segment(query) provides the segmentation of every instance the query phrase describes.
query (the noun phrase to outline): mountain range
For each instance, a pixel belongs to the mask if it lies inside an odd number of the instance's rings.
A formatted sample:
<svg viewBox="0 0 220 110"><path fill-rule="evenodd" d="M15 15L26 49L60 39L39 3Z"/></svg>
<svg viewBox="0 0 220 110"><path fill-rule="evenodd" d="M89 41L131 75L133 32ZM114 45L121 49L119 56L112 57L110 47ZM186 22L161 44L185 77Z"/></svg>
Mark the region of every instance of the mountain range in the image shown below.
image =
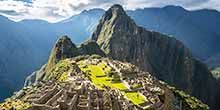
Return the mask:
<svg viewBox="0 0 220 110"><path fill-rule="evenodd" d="M9 96L14 91L22 87L25 77L38 68L47 61L48 56L53 44L59 36L65 34L71 37L76 44L78 44L85 40L89 38L97 25L101 17L106 11L99 9L93 9L91 10L85 11L66 20L56 23L49 23L45 21L37 20L25 20L18 22L14 22L2 16L0 18L0 39L5 39L0 41L0 52L2 56L0 60L0 75L1 77L0 82L0 87L5 89L1 92L0 100ZM140 9L132 11L127 11L128 15L139 25L147 29L156 31L172 36L181 41L191 50L194 56L198 59L206 63L211 67L215 66L219 66L219 49L220 47L218 42L219 38L218 24L220 23L220 16L219 11L203 9L205 10L190 11L178 6L167 6L163 8L150 8Z"/></svg>
<svg viewBox="0 0 220 110"><path fill-rule="evenodd" d="M0 52L2 57L0 60L0 87L4 90L1 93L0 100L1 100L7 97L11 94L16 90L22 87L25 77L41 66L43 64L46 62L53 44L59 36L64 34L68 35L73 36L72 38L77 44L88 38L90 32L92 27L88 26L96 26L92 23L97 23L96 13L94 14L92 10L90 14L85 13L71 18L71 21L64 21L54 24L39 20L26 20L18 22L14 22L2 16L0 18L0 39L2 39L0 42ZM94 18L90 19L90 15L94 15ZM98 11L97 17L101 16Z"/></svg>
<svg viewBox="0 0 220 110"><path fill-rule="evenodd" d="M8 110L12 109L43 110L91 110L95 109L104 110L209 110L218 110L219 89L220 85L211 75L207 67L192 57L191 51L178 40L174 38L157 32L151 31L137 25L127 14L121 5L115 4L104 13L93 33L91 38L78 46L75 45L68 36L63 36L57 41L52 50L47 63L39 70L30 75L27 79L24 87L6 100L0 104L0 108ZM205 101L209 106L204 104Z"/></svg>

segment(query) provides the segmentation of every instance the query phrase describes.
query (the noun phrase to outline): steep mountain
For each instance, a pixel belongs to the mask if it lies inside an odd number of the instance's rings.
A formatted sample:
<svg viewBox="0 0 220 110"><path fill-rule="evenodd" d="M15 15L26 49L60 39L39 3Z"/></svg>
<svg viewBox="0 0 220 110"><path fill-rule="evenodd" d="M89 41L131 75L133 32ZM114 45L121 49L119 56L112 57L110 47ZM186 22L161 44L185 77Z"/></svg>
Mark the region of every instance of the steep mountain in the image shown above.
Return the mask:
<svg viewBox="0 0 220 110"><path fill-rule="evenodd" d="M47 65L51 63L51 58L57 59L55 64L50 66L50 71L40 69L41 73L44 73L43 78L37 79L38 81L25 87L9 98L3 103L0 104L1 109L9 110L13 109L32 110L84 110L90 109L111 110L176 110L207 110L210 108L197 99L175 88L170 86L154 77L147 72L142 71L137 67L129 63L114 60L96 55L100 53L93 52L95 53L90 55L75 54L77 49L67 36L64 36L59 39L52 50ZM97 44L93 41L88 41L82 45L84 45L88 48L93 48L97 51ZM87 53L89 52L79 48L77 53Z"/></svg>
<svg viewBox="0 0 220 110"><path fill-rule="evenodd" d="M64 59L73 57L77 55L78 54L77 50L78 52L76 45L71 42L70 38L66 37L68 36L64 36L62 37L58 40L56 44L52 50L52 51L47 64L46 66L46 70L49 71L50 67L51 68L59 62L59 61Z"/></svg>
<svg viewBox="0 0 220 110"><path fill-rule="evenodd" d="M18 22L14 22L6 18L7 17L0 16L0 39L5 39L0 41L0 52L2 56L0 59L0 89L5 91L0 96L0 101L8 96L14 91L22 87L25 77L34 71L46 62L53 44L59 36L64 35L72 36L71 37L76 44L78 44L85 40L89 38L98 23L99 20L104 12L104 10L98 9L94 9L85 11L66 20L56 23L49 23L45 21L37 20L25 20ZM150 8L140 9L132 11L127 11L128 15L140 26L144 27L149 30L152 30L171 35L182 42L192 51L193 55L203 61L211 67L218 67L220 59L219 54L219 29L220 18L219 12L214 10L209 10L205 9L203 10L189 11L177 6L169 6L162 8Z"/></svg>
<svg viewBox="0 0 220 110"><path fill-rule="evenodd" d="M125 61L132 63L139 67L143 70L148 71L158 78L168 83L169 84L173 85L202 100L210 105L212 109L218 110L218 105L217 105L219 98L220 86L216 79L212 77L212 75L204 64L194 58L188 48L184 46L181 42L172 37L167 36L163 34L157 32L149 31L143 28L136 25L134 21L129 17L120 5L114 5L103 15L98 25L96 30L92 36L92 40L94 40L100 45L101 49L105 52L107 56L112 58L116 60Z"/></svg>
<svg viewBox="0 0 220 110"><path fill-rule="evenodd" d="M133 11L128 11L128 15L129 15L134 19L137 24L144 27L148 29L174 36L176 38L181 41L188 47L192 50L193 54L194 55L198 58L202 59L204 61L210 66L220 66L218 65L214 62L208 61L210 57L213 57L219 54L219 46L220 34L218 30L219 26L218 25L220 22L219 17L220 19L220 14L218 11L205 9L192 11L185 10L184 8L177 6L167 6L163 8L149 8L141 9ZM214 57L217 58L218 60L218 57Z"/></svg>
<svg viewBox="0 0 220 110"><path fill-rule="evenodd" d="M52 71L51 69L60 61L68 58L72 58L78 56L96 55L101 56L106 56L104 52L100 49L99 45L94 41L90 40L86 41L78 46L78 47L73 43L72 42L70 38L65 35L58 39L58 40L52 50L47 63L43 66L42 66L40 70L34 72L26 78L25 83L24 85L27 86L33 83L38 82L38 80L42 80L46 77L45 76L47 73Z"/></svg>

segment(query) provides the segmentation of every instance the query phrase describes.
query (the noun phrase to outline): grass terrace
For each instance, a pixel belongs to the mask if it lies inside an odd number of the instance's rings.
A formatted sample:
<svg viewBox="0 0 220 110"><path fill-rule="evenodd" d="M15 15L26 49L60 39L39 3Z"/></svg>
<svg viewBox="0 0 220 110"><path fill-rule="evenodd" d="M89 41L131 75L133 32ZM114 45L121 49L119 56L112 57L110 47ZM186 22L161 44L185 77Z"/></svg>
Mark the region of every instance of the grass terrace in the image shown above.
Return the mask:
<svg viewBox="0 0 220 110"><path fill-rule="evenodd" d="M190 110L207 110L210 108L205 104L204 104L199 100L194 97L189 95L182 91L178 90L174 87L167 86L173 91L173 92L175 96L181 99L182 101L183 99L183 106L186 106L184 107Z"/></svg>
<svg viewBox="0 0 220 110"><path fill-rule="evenodd" d="M81 69L86 75L95 85L97 88L101 89L105 89L105 87L109 87L113 89L117 89L121 91L122 94L129 100L136 105L139 105L143 103L147 102L146 98L141 94L137 92L132 92L128 91L128 87L120 80L120 76L117 74L113 74L112 77L109 77L108 73L112 72L112 69L106 65L105 64L104 62L101 62L96 65L89 64L89 65L84 61L79 61L78 64Z"/></svg>
<svg viewBox="0 0 220 110"><path fill-rule="evenodd" d="M146 101L145 97L141 94L137 92L123 92L124 95L131 101L136 105L142 104L142 103L146 102Z"/></svg>

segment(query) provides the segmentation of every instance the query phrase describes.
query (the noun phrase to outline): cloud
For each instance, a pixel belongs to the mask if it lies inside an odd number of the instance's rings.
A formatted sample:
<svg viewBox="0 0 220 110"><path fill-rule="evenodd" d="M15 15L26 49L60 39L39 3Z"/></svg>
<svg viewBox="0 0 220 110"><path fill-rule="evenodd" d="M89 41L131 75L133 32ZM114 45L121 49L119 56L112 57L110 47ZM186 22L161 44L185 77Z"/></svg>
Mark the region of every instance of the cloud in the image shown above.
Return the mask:
<svg viewBox="0 0 220 110"><path fill-rule="evenodd" d="M192 9L194 10L195 9L203 9L201 8L214 9L220 11L220 1L218 0L203 0L206 2L201 3L198 5L194 4L194 5L187 8Z"/></svg>
<svg viewBox="0 0 220 110"><path fill-rule="evenodd" d="M115 3L123 5L127 10L133 10L138 8L153 7L163 7L167 5L178 5L183 7L187 9L197 9L208 8L213 9L220 10L220 4L219 0L0 0L0 14L1 14L15 21L19 21L25 19L39 19L46 20L50 22L56 22L69 17L75 14L77 14L84 10L88 9L97 8L107 9L108 8Z"/></svg>
<svg viewBox="0 0 220 110"><path fill-rule="evenodd" d="M32 0L14 0L17 1L21 1L29 3L32 3Z"/></svg>
<svg viewBox="0 0 220 110"><path fill-rule="evenodd" d="M13 10L0 10L0 13L3 13L14 16L19 15L20 15L20 14Z"/></svg>

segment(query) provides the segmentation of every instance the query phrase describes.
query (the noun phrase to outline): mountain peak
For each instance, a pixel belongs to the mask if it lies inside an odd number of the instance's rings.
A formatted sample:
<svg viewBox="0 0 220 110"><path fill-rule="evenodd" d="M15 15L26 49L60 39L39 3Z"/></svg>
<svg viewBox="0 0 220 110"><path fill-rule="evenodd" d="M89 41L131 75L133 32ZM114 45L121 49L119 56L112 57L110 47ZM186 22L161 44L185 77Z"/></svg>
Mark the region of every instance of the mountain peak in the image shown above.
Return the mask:
<svg viewBox="0 0 220 110"><path fill-rule="evenodd" d="M119 4L115 4L111 6L111 8L115 8L124 9L122 8L124 7Z"/></svg>
<svg viewBox="0 0 220 110"><path fill-rule="evenodd" d="M111 7L108 11L109 11L116 14L125 14L125 12L123 8L120 4L116 4L112 6Z"/></svg>
<svg viewBox="0 0 220 110"><path fill-rule="evenodd" d="M108 36L102 35L102 32L103 33L109 33L105 35L110 35L116 32L120 31L122 34L123 32L130 33L134 33L137 27L135 23L126 13L121 5L115 4L107 10L100 21L99 25L98 25L96 30L93 34L92 36L92 40L96 40L99 45L103 40L105 40L109 39L110 36ZM98 35L99 35L101 34L99 37L99 39L98 39Z"/></svg>
<svg viewBox="0 0 220 110"><path fill-rule="evenodd" d="M104 20L110 20L112 18L116 18L124 16L124 17L127 16L127 15L125 11L121 5L117 4L116 4L112 6L106 11L106 13L104 15L102 20L106 21Z"/></svg>
<svg viewBox="0 0 220 110"><path fill-rule="evenodd" d="M173 9L186 10L182 7L177 5L168 5L162 8L169 9Z"/></svg>
<svg viewBox="0 0 220 110"><path fill-rule="evenodd" d="M66 59L64 58L69 58L73 57L78 54L78 52L77 48L74 43L73 44L71 40L68 36L64 35L66 36L62 36L61 39L60 37L53 48L51 52L51 55L50 55L46 69L47 70L53 67L55 64L61 60Z"/></svg>
<svg viewBox="0 0 220 110"><path fill-rule="evenodd" d="M56 44L56 46L60 45L61 44L68 44L72 45L73 44L74 45L71 40L67 35L65 35L60 38L58 40Z"/></svg>
<svg viewBox="0 0 220 110"><path fill-rule="evenodd" d="M95 55L105 56L105 54L100 48L98 44L94 41L90 40L83 43L78 47L73 43L69 37L65 35L65 36L60 37L53 48L50 55L48 62L46 66L46 72L50 72L50 71L58 62L67 58L72 58L81 55L90 55L97 54Z"/></svg>

